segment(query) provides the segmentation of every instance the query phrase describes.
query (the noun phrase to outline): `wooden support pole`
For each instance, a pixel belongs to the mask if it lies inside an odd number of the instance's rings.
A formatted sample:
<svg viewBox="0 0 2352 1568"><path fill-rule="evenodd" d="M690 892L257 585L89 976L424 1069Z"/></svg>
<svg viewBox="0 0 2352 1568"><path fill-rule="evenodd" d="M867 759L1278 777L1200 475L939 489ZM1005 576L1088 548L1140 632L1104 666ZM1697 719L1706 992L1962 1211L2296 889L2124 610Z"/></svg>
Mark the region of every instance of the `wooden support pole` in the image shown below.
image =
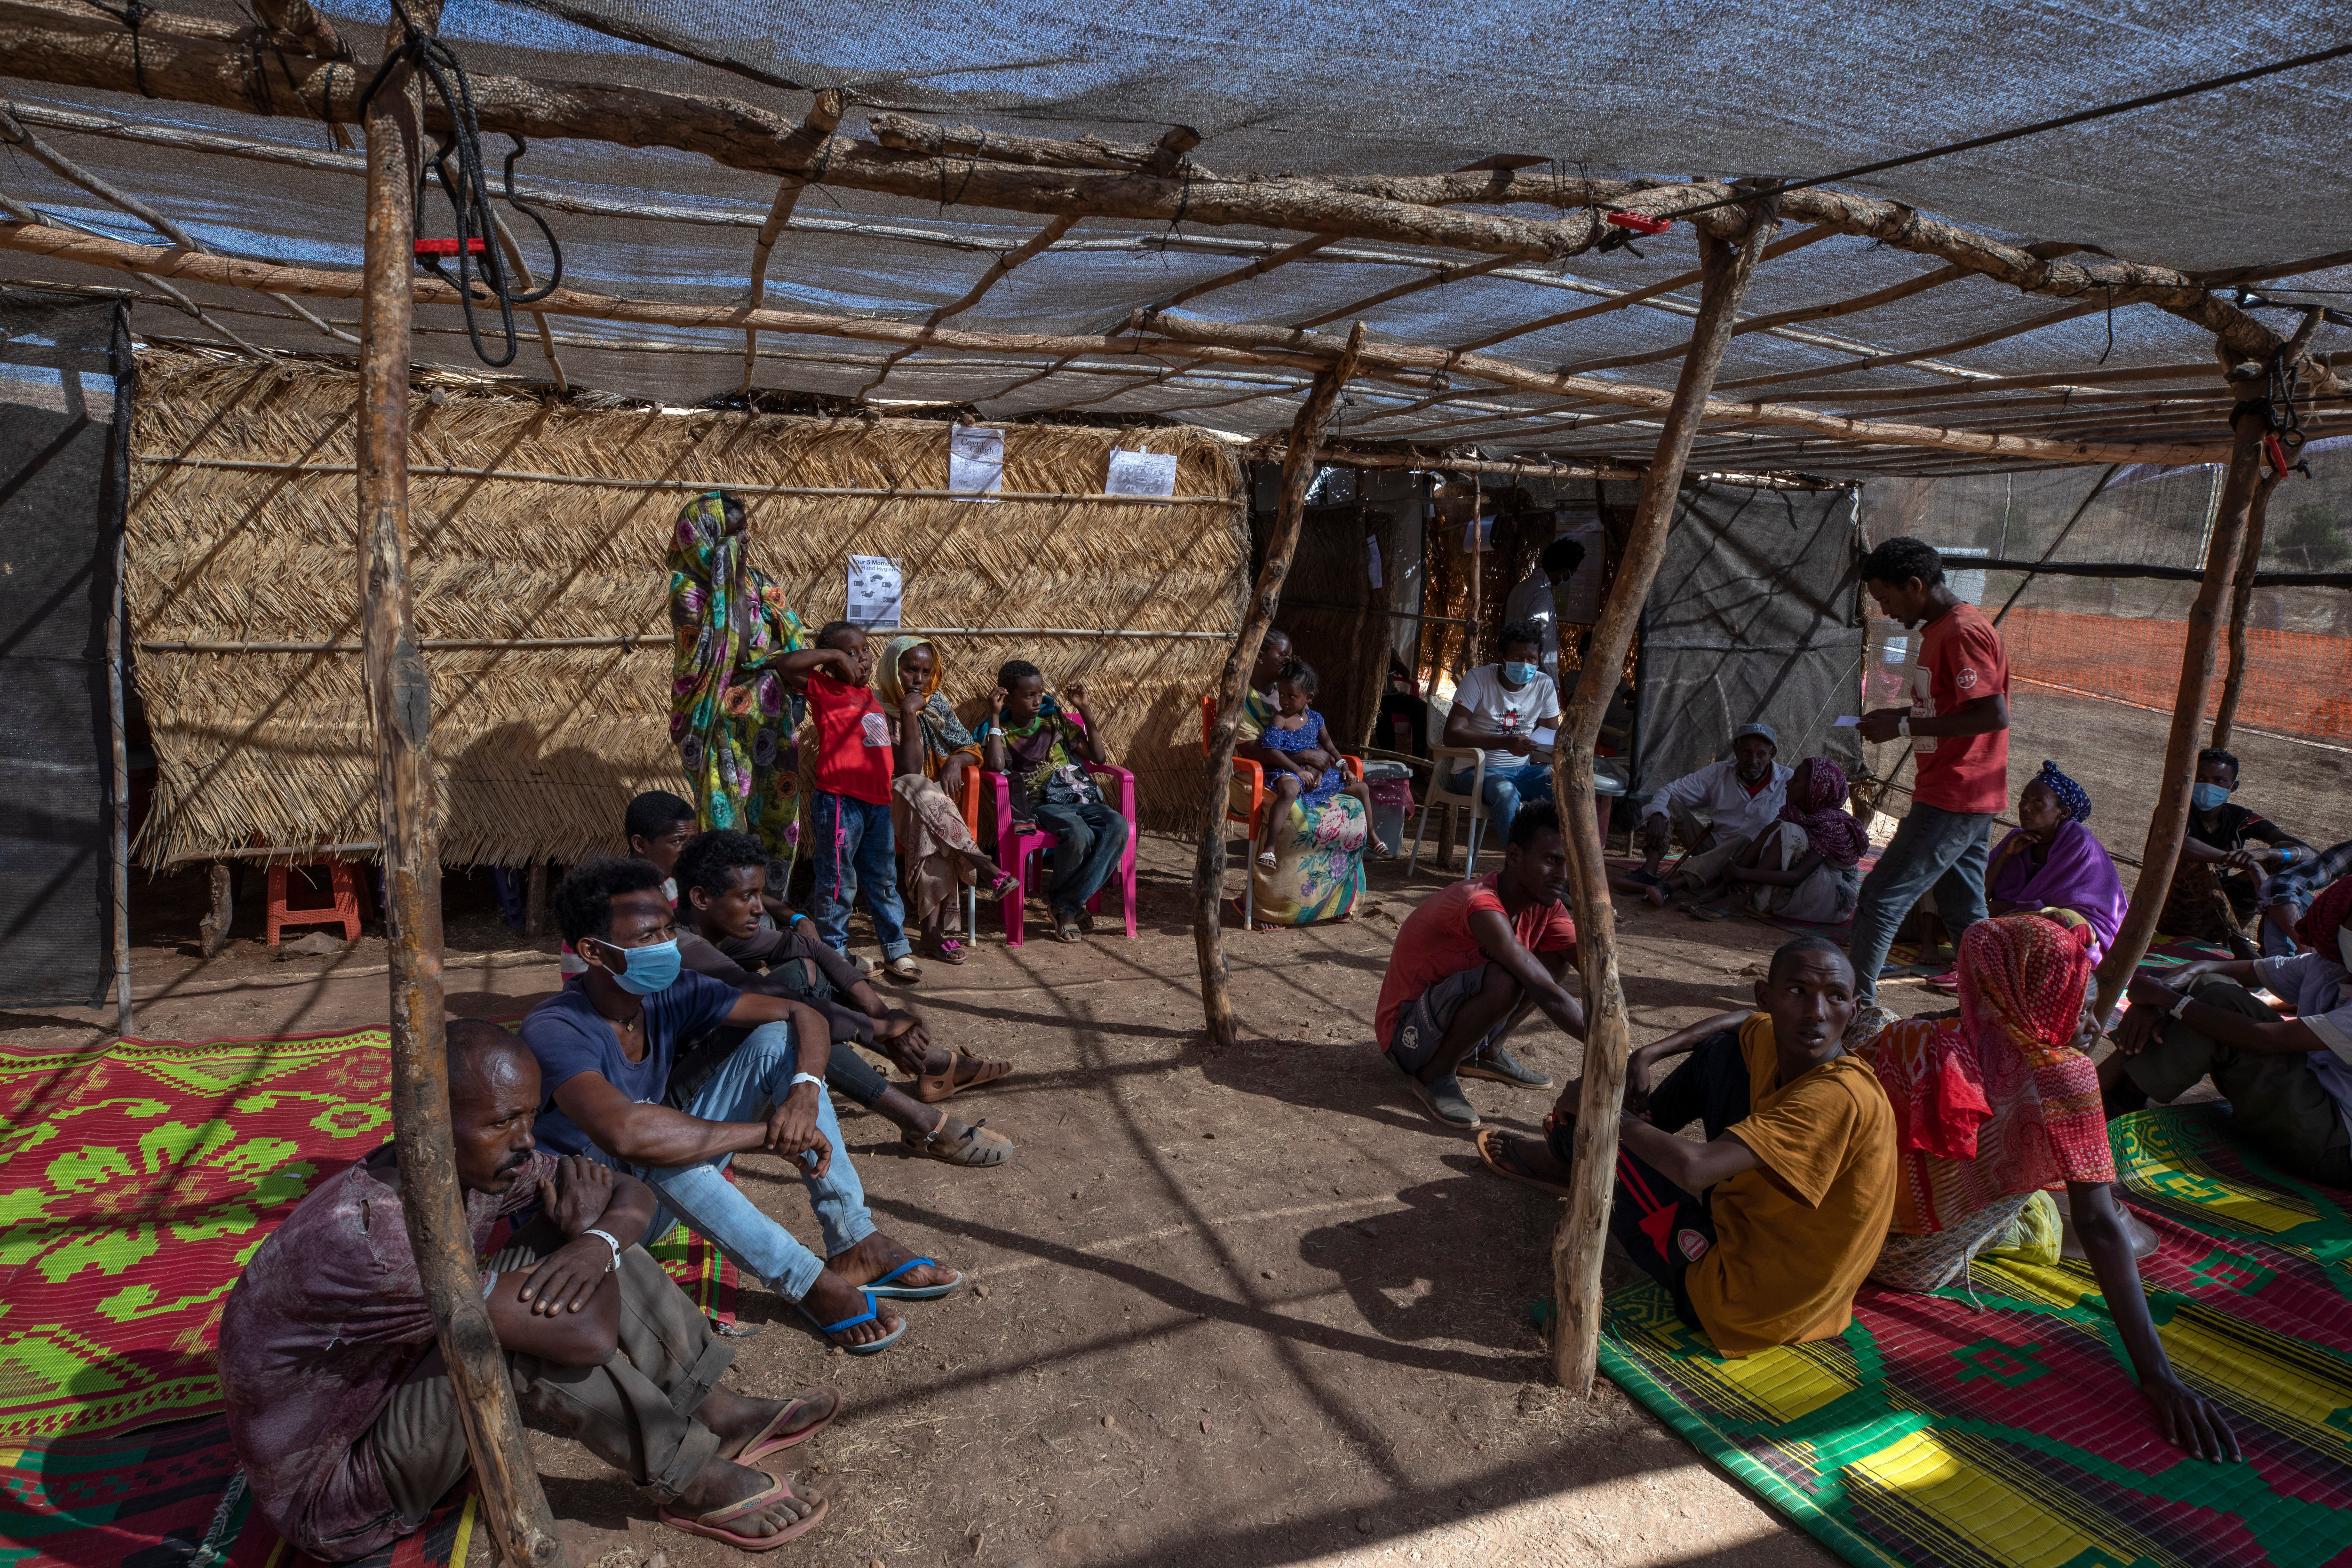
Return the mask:
<svg viewBox="0 0 2352 1568"><path fill-rule="evenodd" d="M228 942L234 915L234 876L226 861L215 860L209 869L209 909L199 923L200 952L205 958L216 957Z"/></svg>
<svg viewBox="0 0 2352 1568"><path fill-rule="evenodd" d="M543 859L533 859L527 875L523 937L531 942L542 940L546 934L549 889L548 862Z"/></svg>
<svg viewBox="0 0 2352 1568"><path fill-rule="evenodd" d="M1747 288L1776 223L1768 206L1736 244L1704 237L1700 312L1612 584L1565 717L1554 763L1554 785L1574 880L1580 963L1588 1024L1570 1208L1555 1238L1553 1366L1561 1386L1589 1393L1596 1372L1601 1310L1601 1263L1612 1200L1631 1029L1618 973L1613 916L1594 798L1594 746L1643 604L1660 565L1690 450Z"/></svg>
<svg viewBox="0 0 2352 1568"><path fill-rule="evenodd" d="M1293 420L1283 462L1277 516L1265 558L1220 681L1218 710L1209 741L1203 791L1204 806L1194 879L1194 931L1207 1026L1213 1047L1232 1047L1236 1039L1227 970L1223 951L1220 906L1226 857L1224 826L1236 732L1248 689L1247 680L1279 601L1281 589L1299 541L1306 493L1316 468L1316 439L1354 370L1365 334L1362 322L1356 323L1339 359L1317 373L1307 398Z"/></svg>
<svg viewBox="0 0 2352 1568"><path fill-rule="evenodd" d="M2137 879L2121 925L2096 970L2096 1015L2104 1020L2122 996L2152 940L2187 833L2197 754L2222 628L2221 609L2231 590L2252 500L2260 480L2263 421L2251 411L2233 418L2231 458L2210 544L2204 580L2186 618L2186 641L2165 757L2162 786L2150 820ZM2259 396L2263 369L2242 365L2230 374L2241 398Z"/></svg>
<svg viewBox="0 0 2352 1568"><path fill-rule="evenodd" d="M549 1568L562 1560L561 1545L524 1439L507 1365L485 1309L455 1163L449 1111L441 970L442 929L430 742L431 695L405 569L414 212L423 146L421 85L407 63L398 63L383 80L363 123L368 167L358 470L364 664L373 724L385 885L394 1135L404 1215L483 1499L483 1517L507 1568ZM437 25L440 0L411 0L407 15L428 32ZM387 58L405 48L406 35L397 10L384 37Z"/></svg>
<svg viewBox="0 0 2352 1568"><path fill-rule="evenodd" d="M2256 484L2231 592L2231 609L2228 633L2229 666L2209 743L2212 748L2228 749L2247 670L2246 633L2266 525L2266 509L2271 494L2284 475L2267 472Z"/></svg>
<svg viewBox="0 0 2352 1568"><path fill-rule="evenodd" d="M118 1008L117 1032L127 1037L135 1031L130 968L129 909L129 863L130 772L127 760L126 712L123 674L124 645L124 570L127 538L127 525L117 534L109 611L107 658L112 787L111 832L111 882L113 969ZM116 481L121 484L129 466L117 457ZM127 445L128 433L118 426L113 439ZM117 348L125 342L118 328Z"/></svg>

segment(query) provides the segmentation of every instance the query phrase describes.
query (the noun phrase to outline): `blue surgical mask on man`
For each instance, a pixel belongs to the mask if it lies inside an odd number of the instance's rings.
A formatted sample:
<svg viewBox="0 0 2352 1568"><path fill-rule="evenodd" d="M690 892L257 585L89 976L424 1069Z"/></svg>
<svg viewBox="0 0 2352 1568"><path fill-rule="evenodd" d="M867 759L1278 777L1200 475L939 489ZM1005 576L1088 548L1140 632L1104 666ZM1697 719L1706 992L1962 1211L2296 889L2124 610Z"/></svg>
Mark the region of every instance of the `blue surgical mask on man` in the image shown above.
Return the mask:
<svg viewBox="0 0 2352 1568"><path fill-rule="evenodd" d="M1538 672L1538 666L1532 663L1506 662L1501 666L1506 679L1515 687L1529 683Z"/></svg>
<svg viewBox="0 0 2352 1568"><path fill-rule="evenodd" d="M2192 802L2199 811L2211 811L2217 809L2228 801L2232 792L2229 789L2215 784L2200 782L2192 785Z"/></svg>
<svg viewBox="0 0 2352 1568"><path fill-rule="evenodd" d="M640 996L654 994L668 988L677 978L683 966L678 942L675 939L664 942L624 951L627 962L623 969L612 972L614 982L625 991Z"/></svg>

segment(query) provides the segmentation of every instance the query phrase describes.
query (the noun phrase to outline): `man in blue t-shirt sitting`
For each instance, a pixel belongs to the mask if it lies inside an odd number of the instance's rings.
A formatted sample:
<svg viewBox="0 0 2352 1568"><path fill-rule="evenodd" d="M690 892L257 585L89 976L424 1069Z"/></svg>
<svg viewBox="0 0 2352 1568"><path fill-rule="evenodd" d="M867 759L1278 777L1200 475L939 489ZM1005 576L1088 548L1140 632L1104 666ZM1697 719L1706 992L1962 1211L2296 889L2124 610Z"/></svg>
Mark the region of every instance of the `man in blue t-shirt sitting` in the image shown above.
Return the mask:
<svg viewBox="0 0 2352 1568"><path fill-rule="evenodd" d="M653 1241L677 1216L776 1292L792 1300L834 1342L856 1354L877 1352L904 1333L904 1320L876 1298L934 1299L960 1285L961 1274L914 1254L876 1229L824 1087L831 1032L822 1016L798 1000L745 993L700 974L682 973L673 913L659 869L641 859L600 859L575 868L559 887L554 904L562 936L587 966L525 1018L520 1033L540 1064L548 1101L536 1125L538 1141L561 1153L583 1153L641 1177L656 1189L664 1204L643 1239ZM757 1149L782 1154L798 1166L822 1230L827 1258L821 1261L724 1176L734 1154ZM724 1026L749 1026L748 1036L721 1033L680 1062L678 1052Z"/></svg>

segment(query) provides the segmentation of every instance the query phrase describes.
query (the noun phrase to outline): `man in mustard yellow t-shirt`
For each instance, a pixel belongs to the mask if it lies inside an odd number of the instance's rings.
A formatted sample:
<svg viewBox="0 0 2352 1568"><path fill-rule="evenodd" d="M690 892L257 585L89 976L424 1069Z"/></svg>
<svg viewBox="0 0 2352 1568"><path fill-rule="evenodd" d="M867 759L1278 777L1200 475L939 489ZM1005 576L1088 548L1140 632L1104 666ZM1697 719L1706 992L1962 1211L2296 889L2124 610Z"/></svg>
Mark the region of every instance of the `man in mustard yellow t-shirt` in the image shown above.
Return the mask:
<svg viewBox="0 0 2352 1568"><path fill-rule="evenodd" d="M1834 943L1809 935L1780 947L1755 993L1760 1012L1714 1018L1633 1053L1610 1229L1636 1262L1670 1289L1679 1312L1727 1356L1838 1335L1850 1324L1853 1297L1880 1252L1897 1194L1894 1116L1874 1070L1841 1043L1856 1007L1851 965ZM1565 1192L1580 1084L1570 1083L1553 1110L1546 1142L1482 1133L1480 1155L1498 1174ZM1660 1058L1686 1050L1690 1058L1652 1095L1648 1069ZM1705 1143L1676 1136L1693 1120L1704 1124Z"/></svg>

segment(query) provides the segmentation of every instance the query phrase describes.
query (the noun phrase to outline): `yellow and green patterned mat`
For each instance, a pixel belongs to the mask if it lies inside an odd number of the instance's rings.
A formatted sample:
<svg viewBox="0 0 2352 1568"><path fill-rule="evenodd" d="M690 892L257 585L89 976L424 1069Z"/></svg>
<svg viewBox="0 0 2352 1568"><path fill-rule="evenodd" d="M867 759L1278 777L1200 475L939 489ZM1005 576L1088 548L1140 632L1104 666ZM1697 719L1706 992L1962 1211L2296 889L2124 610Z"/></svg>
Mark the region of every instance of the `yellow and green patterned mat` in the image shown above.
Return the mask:
<svg viewBox="0 0 2352 1568"><path fill-rule="evenodd" d="M2142 1111L2112 1124L2120 1181L2128 1203L2159 1234L2160 1248L2141 1265L2152 1314L2177 1373L2227 1411L2247 1461L2224 1467L2190 1458L2155 1431L2088 1266L1978 1261L1970 1277L1980 1311L1957 1288L1923 1297L1864 1287L1851 1328L1841 1338L1725 1361L1678 1320L1663 1290L1649 1282L1612 1296L1601 1353L1603 1371L1707 1455L1849 1562L1865 1568L2180 1568L2265 1563L2293 1568L2352 1565L2352 1194L2302 1183L2263 1165L2230 1142L2226 1110L2201 1107Z"/></svg>

